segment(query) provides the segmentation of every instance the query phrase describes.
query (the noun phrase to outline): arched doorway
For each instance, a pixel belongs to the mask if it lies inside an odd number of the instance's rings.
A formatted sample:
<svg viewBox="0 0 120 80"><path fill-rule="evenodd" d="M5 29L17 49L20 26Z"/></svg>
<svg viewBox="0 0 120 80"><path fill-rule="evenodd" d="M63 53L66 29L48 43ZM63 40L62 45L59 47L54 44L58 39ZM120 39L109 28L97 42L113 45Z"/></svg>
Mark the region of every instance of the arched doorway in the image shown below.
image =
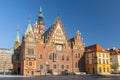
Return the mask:
<svg viewBox="0 0 120 80"><path fill-rule="evenodd" d="M16 74L20 74L20 67L19 66L17 71L18 73Z"/></svg>
<svg viewBox="0 0 120 80"><path fill-rule="evenodd" d="M34 74L33 70L31 73L32 77Z"/></svg>

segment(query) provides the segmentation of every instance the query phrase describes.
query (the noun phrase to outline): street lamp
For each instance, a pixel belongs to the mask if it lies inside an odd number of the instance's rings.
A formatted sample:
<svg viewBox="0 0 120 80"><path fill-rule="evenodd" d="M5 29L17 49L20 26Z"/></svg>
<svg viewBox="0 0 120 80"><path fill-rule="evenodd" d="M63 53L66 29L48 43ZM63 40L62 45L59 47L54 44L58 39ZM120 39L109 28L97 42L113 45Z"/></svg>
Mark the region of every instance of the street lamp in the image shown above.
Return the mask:
<svg viewBox="0 0 120 80"><path fill-rule="evenodd" d="M58 75L59 73L59 63L57 64L58 70Z"/></svg>
<svg viewBox="0 0 120 80"><path fill-rule="evenodd" d="M6 74L5 70L6 64L6 60L3 66L4 74L5 76Z"/></svg>

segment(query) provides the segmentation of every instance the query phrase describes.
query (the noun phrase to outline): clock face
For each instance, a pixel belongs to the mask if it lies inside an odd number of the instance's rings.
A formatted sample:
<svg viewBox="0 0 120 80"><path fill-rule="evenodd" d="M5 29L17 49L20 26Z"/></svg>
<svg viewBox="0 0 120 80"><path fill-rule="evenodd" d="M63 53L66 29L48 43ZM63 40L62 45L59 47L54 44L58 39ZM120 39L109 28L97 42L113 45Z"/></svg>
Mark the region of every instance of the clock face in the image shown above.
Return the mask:
<svg viewBox="0 0 120 80"><path fill-rule="evenodd" d="M56 49L59 51L62 51L62 45L56 45Z"/></svg>

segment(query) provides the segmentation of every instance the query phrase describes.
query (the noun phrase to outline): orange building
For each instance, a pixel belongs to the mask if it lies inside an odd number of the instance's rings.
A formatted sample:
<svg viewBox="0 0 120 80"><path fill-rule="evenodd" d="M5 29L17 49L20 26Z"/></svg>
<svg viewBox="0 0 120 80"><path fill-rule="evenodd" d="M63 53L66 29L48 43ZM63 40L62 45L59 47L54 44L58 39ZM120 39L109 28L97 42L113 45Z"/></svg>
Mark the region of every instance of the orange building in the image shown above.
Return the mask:
<svg viewBox="0 0 120 80"><path fill-rule="evenodd" d="M69 72L79 73L85 71L84 63L84 46L82 41L80 32L78 30L76 33L75 37L71 38L73 39L68 39L68 38L65 31L61 21L58 17L50 28L49 26L49 29L45 30L45 26L43 18L42 10L41 8L38 16L38 20L35 22L33 30L29 20L28 25L28 26L26 31L23 37L21 43L19 39L19 34L17 33L14 50L13 61L14 72L20 74L28 76L34 75L38 76L36 75L55 74L53 75L61 74L62 72L66 70Z"/></svg>

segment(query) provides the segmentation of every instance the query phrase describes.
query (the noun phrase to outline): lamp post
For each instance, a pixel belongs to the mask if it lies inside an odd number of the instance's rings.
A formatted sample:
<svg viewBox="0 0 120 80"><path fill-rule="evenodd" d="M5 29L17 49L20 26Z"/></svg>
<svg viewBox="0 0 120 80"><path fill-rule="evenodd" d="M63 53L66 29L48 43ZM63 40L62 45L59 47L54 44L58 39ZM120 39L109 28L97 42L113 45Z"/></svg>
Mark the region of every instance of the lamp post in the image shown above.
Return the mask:
<svg viewBox="0 0 120 80"><path fill-rule="evenodd" d="M5 75L6 75L6 71L5 73L6 69L5 71L6 67L5 69L6 65L6 60L3 66L4 74Z"/></svg>
<svg viewBox="0 0 120 80"><path fill-rule="evenodd" d="M57 64L58 68L58 75L59 73L59 63Z"/></svg>
<svg viewBox="0 0 120 80"><path fill-rule="evenodd" d="M45 73L45 77L47 75L48 67L49 64L47 60L45 63L46 68Z"/></svg>

